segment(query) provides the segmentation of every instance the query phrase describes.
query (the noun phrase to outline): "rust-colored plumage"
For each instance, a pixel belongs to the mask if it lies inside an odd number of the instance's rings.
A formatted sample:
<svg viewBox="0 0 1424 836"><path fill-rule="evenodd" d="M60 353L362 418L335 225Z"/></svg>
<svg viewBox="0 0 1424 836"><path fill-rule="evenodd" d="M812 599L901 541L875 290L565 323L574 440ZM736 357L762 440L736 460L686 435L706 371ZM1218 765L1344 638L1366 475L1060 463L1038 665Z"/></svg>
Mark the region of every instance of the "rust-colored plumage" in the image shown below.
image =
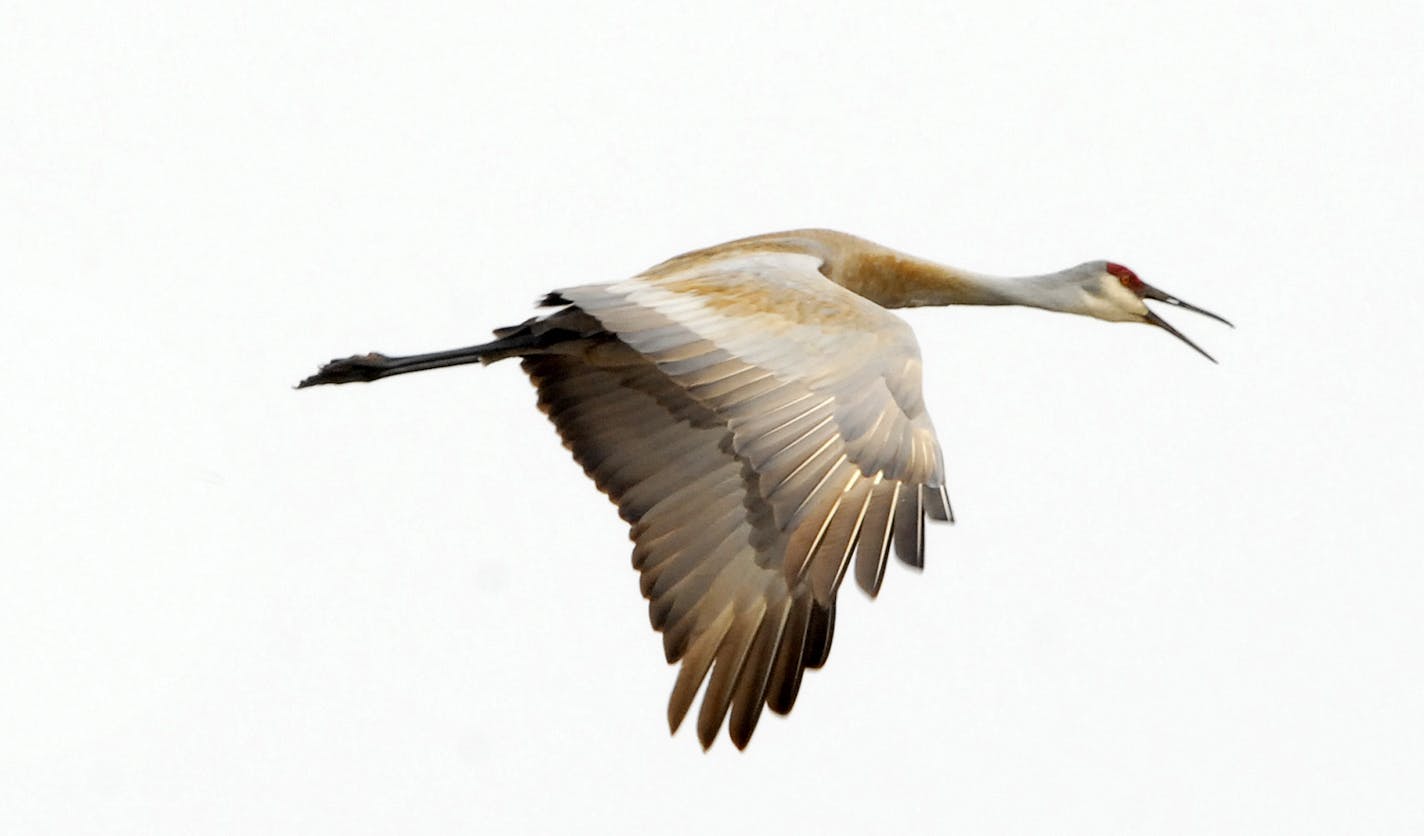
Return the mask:
<svg viewBox="0 0 1424 836"><path fill-rule="evenodd" d="M746 746L765 706L786 714L796 700L804 670L824 665L832 643L837 591L848 573L869 596L877 595L891 550L909 566L923 566L924 518L950 519L942 456L921 397L921 362L913 332L887 308L931 304L1029 304L1071 310L1025 297L1018 283L951 270L842 233L805 230L749 238L678 256L622 282L562 288L545 298L554 311L497 332L494 343L402 359L369 354L332 362L300 385L371 380L409 371L517 356L538 392L538 403L585 472L617 505L634 541L633 562L668 661L681 664L668 705L668 722L675 731L707 683L695 726L703 747L710 745L730 713L729 734L738 748ZM1055 276L1096 293L1089 280L1111 275L1090 264Z"/></svg>

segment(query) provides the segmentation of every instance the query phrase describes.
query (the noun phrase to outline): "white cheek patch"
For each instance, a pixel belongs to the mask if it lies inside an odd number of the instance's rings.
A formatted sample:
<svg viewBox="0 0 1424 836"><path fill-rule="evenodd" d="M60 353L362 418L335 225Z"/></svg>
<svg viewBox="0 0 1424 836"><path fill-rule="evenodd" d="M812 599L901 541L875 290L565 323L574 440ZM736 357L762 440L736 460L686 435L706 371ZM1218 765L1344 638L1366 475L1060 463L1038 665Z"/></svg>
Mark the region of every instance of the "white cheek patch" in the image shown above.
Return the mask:
<svg viewBox="0 0 1424 836"><path fill-rule="evenodd" d="M1115 277L1108 276L1100 285L1100 293L1095 294L1084 291L1084 303L1094 316L1109 321L1140 321L1148 311L1147 307L1137 295L1123 286Z"/></svg>

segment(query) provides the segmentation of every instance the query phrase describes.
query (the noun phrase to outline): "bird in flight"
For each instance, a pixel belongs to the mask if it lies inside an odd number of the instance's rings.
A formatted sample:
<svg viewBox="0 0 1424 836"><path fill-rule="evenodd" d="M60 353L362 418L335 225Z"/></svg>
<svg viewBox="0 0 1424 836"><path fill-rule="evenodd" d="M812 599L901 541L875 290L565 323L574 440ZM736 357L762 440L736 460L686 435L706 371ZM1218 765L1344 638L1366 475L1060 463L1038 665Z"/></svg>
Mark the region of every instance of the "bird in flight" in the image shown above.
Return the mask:
<svg viewBox="0 0 1424 836"><path fill-rule="evenodd" d="M786 715L796 701L804 671L825 665L832 641L838 590L847 572L871 598L879 591L890 553L912 568L924 565L924 517L952 521L942 454L921 395L921 358L913 331L890 309L934 305L1020 305L1159 327L1212 358L1145 305L1150 299L1227 321L1156 289L1121 264L1097 260L1041 276L999 278L951 268L836 231L800 230L751 237L679 255L624 281L567 287L544 296L545 314L494 332L495 340L466 348L397 358L374 353L331 361L298 387L366 381L428 369L519 357L563 443L631 527L632 561L669 663L681 662L666 712L675 733L707 679L697 719L697 737L706 749L725 722L734 745L745 748L765 707Z"/></svg>

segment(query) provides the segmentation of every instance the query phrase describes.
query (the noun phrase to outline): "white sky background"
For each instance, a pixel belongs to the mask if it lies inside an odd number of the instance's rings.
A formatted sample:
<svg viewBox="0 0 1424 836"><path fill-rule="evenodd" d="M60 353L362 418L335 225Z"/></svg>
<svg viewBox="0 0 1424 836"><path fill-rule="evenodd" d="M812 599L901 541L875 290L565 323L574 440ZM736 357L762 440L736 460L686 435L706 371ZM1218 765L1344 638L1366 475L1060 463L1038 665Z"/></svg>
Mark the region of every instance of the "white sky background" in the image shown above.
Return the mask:
<svg viewBox="0 0 1424 836"><path fill-rule="evenodd" d="M1399 833L1424 830L1424 550L1418 524L1421 456L1421 167L1424 6L1402 3L707 4L702 8L511 4L359 5L9 4L0 31L0 303L4 511L0 627L0 831L8 833L193 833L672 832ZM545 289L624 277L677 252L755 232L826 225L972 270L1021 275L1107 257L1238 324L1237 331L1169 308L1168 317L1222 361L1215 367L1160 331L1033 311L965 308L913 312L960 525L932 528L926 572L893 567L875 604L847 586L829 666L808 676L791 718L765 716L746 754L723 738L704 756L689 728L669 740L663 713L672 678L640 598L622 523L561 448L514 363L296 393L289 387L327 358L368 350L404 353L467 345L527 316Z"/></svg>

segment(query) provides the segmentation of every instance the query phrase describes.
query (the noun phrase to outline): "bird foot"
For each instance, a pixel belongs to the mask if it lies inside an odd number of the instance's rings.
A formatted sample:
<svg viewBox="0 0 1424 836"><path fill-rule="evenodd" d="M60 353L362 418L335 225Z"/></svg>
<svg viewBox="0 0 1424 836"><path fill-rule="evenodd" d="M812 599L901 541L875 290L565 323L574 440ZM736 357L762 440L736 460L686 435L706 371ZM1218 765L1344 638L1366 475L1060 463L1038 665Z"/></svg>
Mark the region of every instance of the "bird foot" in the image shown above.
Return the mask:
<svg viewBox="0 0 1424 836"><path fill-rule="evenodd" d="M388 370L391 358L375 352L362 355L355 355L341 359L335 359L322 366L317 373L301 381L295 388L306 388L311 386L327 384L340 384L354 382L369 382L380 378Z"/></svg>

